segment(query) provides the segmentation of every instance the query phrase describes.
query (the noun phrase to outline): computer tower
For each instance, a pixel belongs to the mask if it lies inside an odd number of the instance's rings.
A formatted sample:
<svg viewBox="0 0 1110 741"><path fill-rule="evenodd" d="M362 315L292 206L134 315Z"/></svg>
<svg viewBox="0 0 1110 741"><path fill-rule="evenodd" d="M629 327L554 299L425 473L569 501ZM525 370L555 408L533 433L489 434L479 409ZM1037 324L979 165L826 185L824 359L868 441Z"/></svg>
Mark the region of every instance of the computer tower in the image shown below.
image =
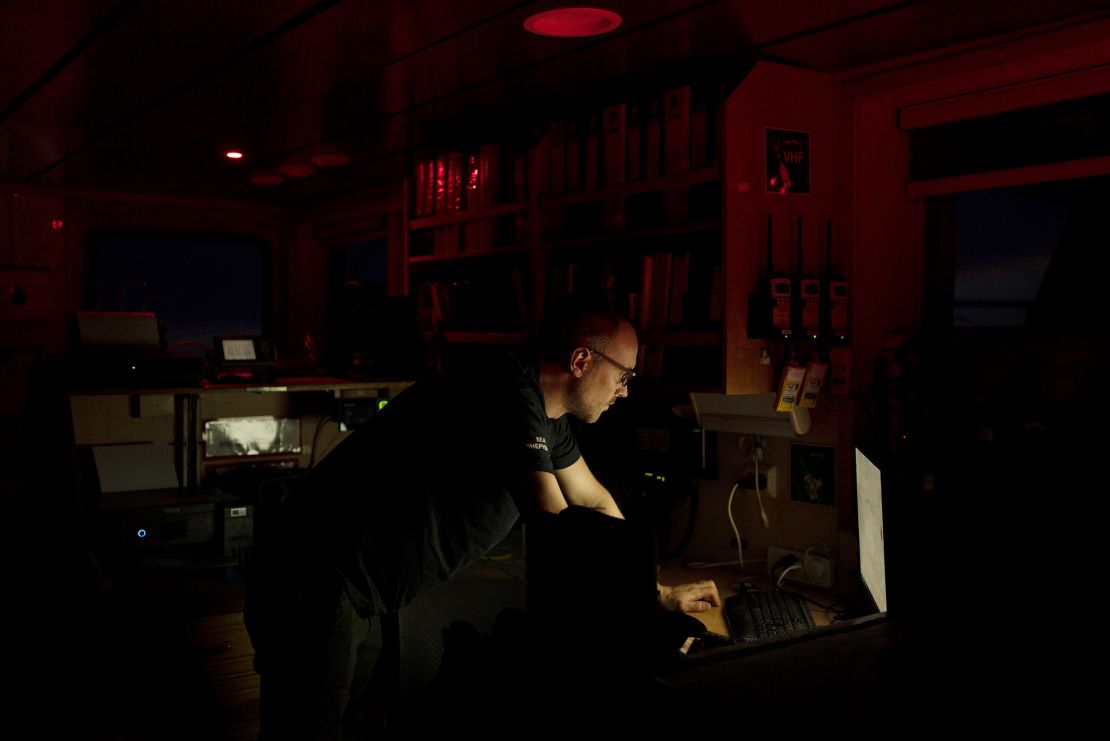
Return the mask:
<svg viewBox="0 0 1110 741"><path fill-rule="evenodd" d="M250 504L237 503L222 505L222 526L221 530L222 550L224 556L234 559L241 564L245 564L253 551L254 539L254 505Z"/></svg>

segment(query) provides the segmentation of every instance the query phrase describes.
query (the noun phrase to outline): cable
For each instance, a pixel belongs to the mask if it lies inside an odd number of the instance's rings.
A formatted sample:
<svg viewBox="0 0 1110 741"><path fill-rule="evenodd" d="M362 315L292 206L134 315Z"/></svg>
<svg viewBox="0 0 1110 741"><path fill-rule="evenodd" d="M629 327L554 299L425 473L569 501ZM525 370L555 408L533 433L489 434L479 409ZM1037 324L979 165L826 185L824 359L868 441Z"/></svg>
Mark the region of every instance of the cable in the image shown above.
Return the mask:
<svg viewBox="0 0 1110 741"><path fill-rule="evenodd" d="M326 413L321 415L314 432L312 440L312 448L308 465L310 469L314 467L316 460L317 444L320 433L327 422L331 420L331 416Z"/></svg>
<svg viewBox="0 0 1110 741"><path fill-rule="evenodd" d="M759 459L757 455L753 454L753 458L755 469L755 486L761 519L765 529L769 529L769 518L763 504L759 482L760 475L759 472Z"/></svg>
<svg viewBox="0 0 1110 741"><path fill-rule="evenodd" d="M782 584L786 575L792 571L802 569L803 565L799 562L795 561L795 562L783 570L779 575L775 584L776 589L782 589Z"/></svg>
<svg viewBox="0 0 1110 741"><path fill-rule="evenodd" d="M734 483L730 493L727 505L727 510L730 523L736 539L738 554L738 564L744 569L743 547L741 537L732 512L732 504L735 493L739 487L739 481Z"/></svg>

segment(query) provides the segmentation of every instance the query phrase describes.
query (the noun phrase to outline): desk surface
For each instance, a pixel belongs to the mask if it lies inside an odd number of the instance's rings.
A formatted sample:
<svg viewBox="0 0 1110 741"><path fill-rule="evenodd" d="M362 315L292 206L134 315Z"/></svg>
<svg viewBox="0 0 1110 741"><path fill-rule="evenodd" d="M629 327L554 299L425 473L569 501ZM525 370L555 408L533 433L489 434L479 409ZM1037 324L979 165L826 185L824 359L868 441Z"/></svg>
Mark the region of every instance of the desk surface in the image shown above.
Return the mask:
<svg viewBox="0 0 1110 741"><path fill-rule="evenodd" d="M770 589L769 577L752 572L741 572L738 566L727 567L693 568L672 564L662 565L660 573L660 582L667 586L671 586L710 579L715 582L722 601L722 606L714 608L708 611L691 614L702 622L710 631L724 635L730 634L723 610L723 602L727 597L737 594L739 583L748 582L762 589ZM837 598L835 593L822 590L797 589L792 585L792 591L800 591L813 601L823 604L832 604ZM816 624L821 625L831 624L834 614L811 603L810 608Z"/></svg>
<svg viewBox="0 0 1110 741"><path fill-rule="evenodd" d="M77 387L71 390L71 396L160 395L240 392L263 393L276 393L327 391L375 391L386 388L394 395L415 382L409 379L354 380L328 377L306 376L302 377L278 377L271 381L261 381L237 383L215 383L205 380L195 385L159 386L155 385L137 386L109 386Z"/></svg>

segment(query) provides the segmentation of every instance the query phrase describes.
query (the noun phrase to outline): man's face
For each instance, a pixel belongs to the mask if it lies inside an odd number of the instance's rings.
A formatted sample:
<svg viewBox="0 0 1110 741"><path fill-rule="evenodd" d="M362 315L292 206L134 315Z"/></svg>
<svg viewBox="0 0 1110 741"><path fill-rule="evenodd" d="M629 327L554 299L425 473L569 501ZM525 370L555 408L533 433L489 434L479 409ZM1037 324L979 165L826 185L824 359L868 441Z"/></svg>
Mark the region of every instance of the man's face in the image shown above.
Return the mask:
<svg viewBox="0 0 1110 741"><path fill-rule="evenodd" d="M628 388L620 381L625 374L616 364L633 369L637 361L638 345L635 333L630 324L622 323L615 337L605 348L594 348L610 358L612 362L597 352L590 353L588 369L579 380L571 401L570 413L587 423L594 423L618 398L628 396Z"/></svg>

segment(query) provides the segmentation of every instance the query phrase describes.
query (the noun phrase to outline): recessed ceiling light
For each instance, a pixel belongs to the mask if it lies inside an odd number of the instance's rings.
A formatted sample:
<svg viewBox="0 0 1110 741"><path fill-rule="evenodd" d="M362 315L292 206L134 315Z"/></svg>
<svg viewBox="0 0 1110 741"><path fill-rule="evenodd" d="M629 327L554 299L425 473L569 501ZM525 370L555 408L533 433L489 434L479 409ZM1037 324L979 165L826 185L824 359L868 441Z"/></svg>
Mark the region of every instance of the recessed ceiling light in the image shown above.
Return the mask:
<svg viewBox="0 0 1110 741"><path fill-rule="evenodd" d="M622 19L617 13L600 8L586 7L569 7L545 11L531 16L524 21L525 29L538 35L569 38L595 36L613 31L621 25Z"/></svg>
<svg viewBox="0 0 1110 741"><path fill-rule="evenodd" d="M230 150L225 153L225 155L228 159L237 160L245 158L243 152L236 150Z"/></svg>

